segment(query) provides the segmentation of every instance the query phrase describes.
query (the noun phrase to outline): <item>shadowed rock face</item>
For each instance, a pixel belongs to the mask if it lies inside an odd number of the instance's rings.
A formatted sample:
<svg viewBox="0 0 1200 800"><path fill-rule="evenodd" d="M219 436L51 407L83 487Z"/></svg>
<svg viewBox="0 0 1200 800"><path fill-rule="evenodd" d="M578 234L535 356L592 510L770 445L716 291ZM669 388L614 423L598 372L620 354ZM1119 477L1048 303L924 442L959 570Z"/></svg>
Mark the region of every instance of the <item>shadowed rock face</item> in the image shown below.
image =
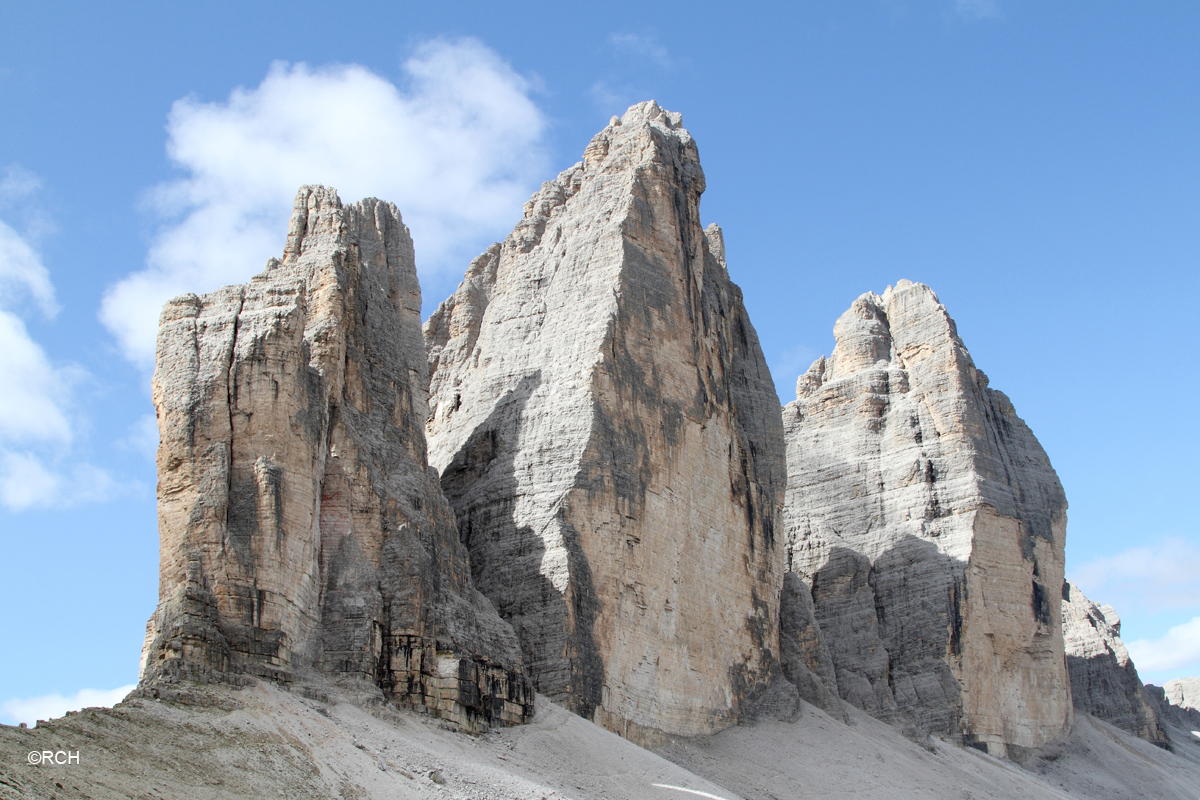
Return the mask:
<svg viewBox="0 0 1200 800"><path fill-rule="evenodd" d="M1098 606L1090 600L1072 583L1068 581L1063 584L1062 599L1063 636L1074 706L1157 745L1166 747L1168 739L1151 704L1144 697L1144 688L1120 636L1120 620L1112 606Z"/></svg>
<svg viewBox="0 0 1200 800"><path fill-rule="evenodd" d="M200 296L185 295L168 302L161 317L153 391L159 425L160 604L147 627L141 677L145 687L182 678L234 680L246 673L289 682L306 669L373 683L393 700L418 706L467 727L522 721L532 713L533 695L523 675L515 635L471 584L467 553L458 540L454 517L427 462L423 425L427 412L427 364L420 332L420 298L411 239L395 206L370 199L344 207L332 189L304 186L297 196L283 259L274 259L249 283Z"/></svg>
<svg viewBox="0 0 1200 800"><path fill-rule="evenodd" d="M738 289L728 278L720 229L699 225L699 200L705 185L695 143L675 115L650 102L635 106L592 139L581 162L541 187L512 234L473 262L457 292L431 316L424 329L431 367L430 457L458 519L460 537L470 550L475 581L519 634L525 662L539 690L606 727L643 742L659 733L706 734L734 723L777 674L782 543L778 535L785 477L779 408L773 384Z"/></svg>
<svg viewBox="0 0 1200 800"><path fill-rule="evenodd" d="M1039 746L1068 729L1072 716L1060 617L1066 517L1066 498L1045 453L1003 394L988 388L987 379L973 364L949 316L928 287L903 281L881 295L863 294L837 322L834 354L818 360L797 383L797 400L784 408L789 481L784 515L789 568L806 582L843 698L880 717L926 731L962 735L965 742L999 755Z"/></svg>
<svg viewBox="0 0 1200 800"><path fill-rule="evenodd" d="M1175 748L1193 748L1200 747L1200 736L1194 732L1200 730L1200 677L1190 677L1169 681L1162 687L1147 685L1143 687L1142 697L1156 712L1161 727L1165 728Z"/></svg>

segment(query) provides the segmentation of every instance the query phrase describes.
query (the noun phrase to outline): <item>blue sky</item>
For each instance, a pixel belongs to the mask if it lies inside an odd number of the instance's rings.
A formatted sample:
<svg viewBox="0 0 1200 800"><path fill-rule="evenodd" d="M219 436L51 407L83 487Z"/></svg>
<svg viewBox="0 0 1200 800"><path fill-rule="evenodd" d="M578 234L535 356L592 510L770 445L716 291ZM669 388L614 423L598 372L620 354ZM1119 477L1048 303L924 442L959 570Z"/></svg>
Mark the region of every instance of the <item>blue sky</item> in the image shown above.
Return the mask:
<svg viewBox="0 0 1200 800"><path fill-rule="evenodd" d="M930 284L946 304L977 363L1012 400L1050 455L1069 497L1068 572L1095 601L1113 603L1124 618L1123 635L1147 681L1200 673L1200 529L1193 511L1199 445L1194 294L1200 249L1200 4L993 0L863 0L833 4L484 4L263 2L228 4L5 4L0 10L0 380L0 612L0 722L27 713L17 700L120 687L134 682L145 621L157 600L157 545L149 372L154 322L162 296L246 279L281 250L292 193L304 181L334 184L348 202L370 193L397 202L414 232L427 313L454 288L471 256L508 232L534 188L578 159L591 135L632 103L651 98L678 112L699 143L708 183L701 216L724 227L732 276L742 287L784 402L793 399L795 376L832 347L832 324L857 296L906 278Z"/></svg>

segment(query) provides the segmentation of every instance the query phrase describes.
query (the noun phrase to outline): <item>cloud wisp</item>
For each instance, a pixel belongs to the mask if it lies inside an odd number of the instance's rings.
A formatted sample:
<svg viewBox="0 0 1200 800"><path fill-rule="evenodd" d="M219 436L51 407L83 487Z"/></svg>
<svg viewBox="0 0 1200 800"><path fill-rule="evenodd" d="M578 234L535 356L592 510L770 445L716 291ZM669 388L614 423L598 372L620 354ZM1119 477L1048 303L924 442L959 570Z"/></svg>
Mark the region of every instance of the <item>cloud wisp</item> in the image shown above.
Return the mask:
<svg viewBox="0 0 1200 800"><path fill-rule="evenodd" d="M8 699L0 704L0 715L6 723L12 725L23 723L31 727L35 726L38 720L48 720L61 717L70 711L76 711L84 708L101 707L108 708L122 701L135 688L133 684L110 690L83 689L72 695L51 694L37 697Z"/></svg>
<svg viewBox="0 0 1200 800"><path fill-rule="evenodd" d="M34 246L36 235L44 225L27 225L23 235L4 221L0 221L0 307L14 307L23 300L31 299L45 316L52 318L57 314L58 306L49 274ZM27 202L41 187L41 181L36 175L16 165L9 165L0 181L0 209L5 211L26 208Z"/></svg>
<svg viewBox="0 0 1200 800"><path fill-rule="evenodd" d="M612 33L609 38L609 44L619 55L632 55L652 62L663 69L670 69L674 67L674 63L667 49L655 36L647 34L623 33Z"/></svg>
<svg viewBox="0 0 1200 800"><path fill-rule="evenodd" d="M1165 537L1155 542L1089 561L1070 571L1070 577L1091 599L1112 605L1124 619L1151 618L1163 613L1195 613L1200 610L1200 546L1182 537ZM1200 616L1171 628L1158 639L1139 638L1126 641L1126 645L1143 681L1161 682L1180 675L1200 673ZM1134 632L1126 627L1126 636Z"/></svg>
<svg viewBox="0 0 1200 800"><path fill-rule="evenodd" d="M1200 674L1200 615L1185 623L1170 628L1164 636L1153 640L1139 639L1125 643L1134 663L1142 676L1153 676L1174 677Z"/></svg>
<svg viewBox="0 0 1200 800"><path fill-rule="evenodd" d="M1155 543L1126 550L1114 555L1093 559L1071 570L1071 579L1079 585L1088 596L1113 605L1121 613L1200 608L1200 546L1180 537L1165 537Z"/></svg>
<svg viewBox="0 0 1200 800"><path fill-rule="evenodd" d="M607 37L605 44L612 61L604 77L595 81L587 91L596 110L605 118L621 114L633 103L654 98L656 94L654 90L655 76L674 71L677 65L676 60L653 33L646 34L614 32Z"/></svg>
<svg viewBox="0 0 1200 800"><path fill-rule="evenodd" d="M164 223L150 245L146 267L109 288L99 314L130 360L151 366L158 313L164 301L182 292L202 292L248 279L281 250L292 200L299 185L318 183L335 187L345 203L372 195L397 204L415 239L418 267L424 277L447 272L459 273L480 248L509 230L546 166L545 116L531 98L531 85L496 54L475 39L427 41L405 64L402 88L359 65L310 66L275 63L259 87L235 89L224 102L205 103L191 97L176 101L169 114L167 153L187 176L157 187L149 195L149 205Z"/></svg>
<svg viewBox="0 0 1200 800"><path fill-rule="evenodd" d="M37 213L30 213L31 222L22 233L0 220L0 385L6 388L0 394L0 506L12 511L101 500L111 496L119 486L104 470L82 463L62 465L69 457L76 427L72 412L75 387L86 374L80 367L55 364L30 333L21 312L38 311L45 319L53 319L59 310L52 281L33 240L47 226ZM12 165L0 182L0 209L22 211L40 187L40 180L28 171Z"/></svg>
<svg viewBox="0 0 1200 800"><path fill-rule="evenodd" d="M993 19L1003 16L996 0L954 0L954 7L957 14L968 19Z"/></svg>

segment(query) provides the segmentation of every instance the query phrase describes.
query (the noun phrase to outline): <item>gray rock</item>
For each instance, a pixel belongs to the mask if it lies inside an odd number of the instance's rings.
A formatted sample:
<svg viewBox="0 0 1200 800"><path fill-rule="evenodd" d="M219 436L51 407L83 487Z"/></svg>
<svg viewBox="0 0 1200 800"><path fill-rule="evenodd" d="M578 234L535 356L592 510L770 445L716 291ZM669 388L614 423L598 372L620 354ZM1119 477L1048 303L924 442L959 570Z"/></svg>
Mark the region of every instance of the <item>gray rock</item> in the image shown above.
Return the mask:
<svg viewBox="0 0 1200 800"><path fill-rule="evenodd" d="M469 728L526 720L532 713L533 694L524 676L515 634L471 584L467 552L458 541L455 519L427 462L423 425L427 414L427 366L420 330L420 295L409 234L395 206L370 199L344 207L332 189L303 186L297 197L282 261L274 259L249 284L170 300L161 317L153 391L159 422L160 603L148 626L140 680L146 686L182 679L242 681L247 673L289 682L308 669L375 685L390 699L422 708Z"/></svg>
<svg viewBox="0 0 1200 800"><path fill-rule="evenodd" d="M821 708L834 717L849 720L840 701L835 669L814 613L813 601L807 585L794 572L785 573L780 608L780 652L781 666L786 677L797 689L801 698Z"/></svg>
<svg viewBox="0 0 1200 800"><path fill-rule="evenodd" d="M1157 745L1167 747L1168 738L1161 726L1154 708L1144 697L1143 685L1120 637L1120 619L1111 605L1099 606L1088 599L1076 585L1068 581L1063 584L1062 618L1065 651L1075 707Z"/></svg>
<svg viewBox="0 0 1200 800"><path fill-rule="evenodd" d="M928 287L903 280L882 295L865 294L836 322L834 354L818 360L797 383L797 400L784 408L789 480L784 516L790 568L808 585L842 698L875 715L916 731L961 736L966 743L1002 756L1037 747L1068 731L1072 717L1059 610L1063 576L1066 499L1043 449L1004 395L989 388L986 376L976 369L948 314Z"/></svg>
<svg viewBox="0 0 1200 800"><path fill-rule="evenodd" d="M1164 684L1163 688L1166 699L1170 704L1182 709L1200 712L1200 677L1189 677L1181 679L1175 679Z"/></svg>
<svg viewBox="0 0 1200 800"><path fill-rule="evenodd" d="M1200 706L1197 702L1197 689L1200 689L1200 678L1193 677L1169 681L1162 688L1151 684L1143 687L1143 698L1154 709L1163 728L1167 730L1169 737L1174 745L1182 745L1186 742L1189 747L1200 747L1200 736L1196 736L1193 732L1200 731Z"/></svg>
<svg viewBox="0 0 1200 800"><path fill-rule="evenodd" d="M593 138L580 162L541 187L510 236L474 260L457 292L435 311L424 327L431 367L430 456L457 516L461 539L469 548L476 583L516 630L537 690L624 736L646 743L662 733L701 736L741 719L778 677L778 601L783 574L778 530L786 476L779 408L774 386L738 289L728 277L720 228L700 225L699 202L705 183L695 143L676 115L650 102L635 106Z"/></svg>

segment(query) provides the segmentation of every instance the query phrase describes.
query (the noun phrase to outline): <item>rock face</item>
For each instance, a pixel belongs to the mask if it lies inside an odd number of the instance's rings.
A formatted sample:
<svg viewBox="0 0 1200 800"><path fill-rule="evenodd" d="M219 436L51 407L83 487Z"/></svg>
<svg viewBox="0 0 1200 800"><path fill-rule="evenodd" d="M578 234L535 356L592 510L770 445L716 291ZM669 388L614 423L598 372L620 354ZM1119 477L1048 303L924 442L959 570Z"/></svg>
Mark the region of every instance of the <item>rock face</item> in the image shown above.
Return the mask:
<svg viewBox="0 0 1200 800"><path fill-rule="evenodd" d="M420 330L420 298L411 239L395 206L371 199L343 207L333 189L303 186L297 197L282 261L274 259L248 284L169 301L161 316L153 390L159 425L158 490L161 546L160 603L147 628L141 679L146 687L182 678L238 680L245 673L289 682L308 669L376 685L394 701L414 705L473 729L495 722L521 722L531 714L533 701L512 630L472 586L467 553L458 540L454 517L427 462L423 425L427 414L427 367Z"/></svg>
<svg viewBox="0 0 1200 800"><path fill-rule="evenodd" d="M1063 584L1062 599L1063 637L1074 706L1157 745L1166 747L1168 739L1151 704L1144 697L1144 687L1120 637L1120 620L1111 605L1099 606L1091 601L1072 583L1068 581Z"/></svg>
<svg viewBox="0 0 1200 800"><path fill-rule="evenodd" d="M1172 705L1185 710L1200 712L1200 677L1181 678L1166 682L1163 687L1166 700Z"/></svg>
<svg viewBox="0 0 1200 800"><path fill-rule="evenodd" d="M925 731L962 736L966 743L1002 756L1041 745L1069 729L1072 713L1060 618L1066 515L1066 498L1044 451L1003 394L989 388L986 376L976 369L948 314L928 286L902 281L882 295L863 294L837 322L833 355L819 359L797 383L797 400L784 408L789 481L784 515L789 568L805 582L836 673L837 688L844 699L877 716Z"/></svg>
<svg viewBox="0 0 1200 800"><path fill-rule="evenodd" d="M699 225L699 200L705 184L694 141L675 115L650 102L635 106L592 139L582 160L535 193L512 235L474 260L458 290L427 320L425 334L431 367L430 457L457 516L461 540L469 547L475 582L517 630L526 664L540 692L626 737L645 742L661 732L698 736L736 722L778 673L778 605L783 547L778 537L785 471L780 413L774 387L738 289L728 278L720 229Z"/></svg>
<svg viewBox="0 0 1200 800"><path fill-rule="evenodd" d="M1200 729L1200 677L1191 677L1167 682L1163 687L1146 685L1143 690L1143 697L1155 710L1161 722L1176 726L1174 732L1168 731L1174 745L1181 746L1185 742L1190 746L1200 746L1200 738L1193 732Z"/></svg>
<svg viewBox="0 0 1200 800"><path fill-rule="evenodd" d="M815 615L813 603L809 588L795 572L788 572L784 577L784 587L781 595L780 618L780 634L781 666L786 677L797 689L800 697L834 716L847 720L839 698L836 670Z"/></svg>

